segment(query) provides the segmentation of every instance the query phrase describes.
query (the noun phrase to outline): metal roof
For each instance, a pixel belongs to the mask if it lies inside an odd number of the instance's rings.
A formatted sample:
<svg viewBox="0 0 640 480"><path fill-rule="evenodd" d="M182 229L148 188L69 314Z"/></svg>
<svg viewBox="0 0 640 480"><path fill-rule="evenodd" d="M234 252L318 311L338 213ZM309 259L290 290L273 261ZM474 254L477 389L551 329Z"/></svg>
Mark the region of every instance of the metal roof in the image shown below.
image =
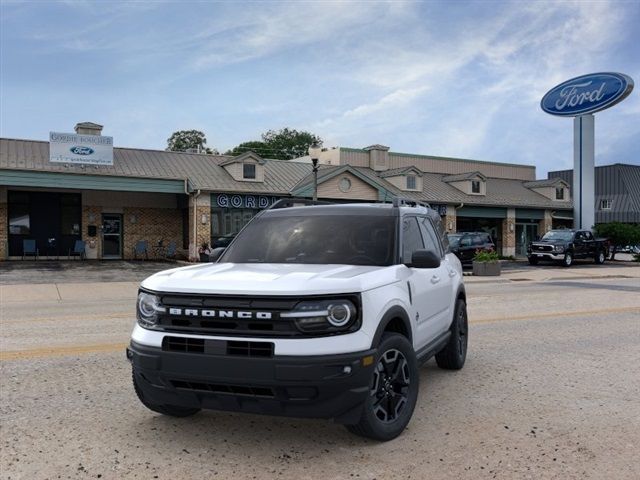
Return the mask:
<svg viewBox="0 0 640 480"><path fill-rule="evenodd" d="M524 186L528 188L534 188L551 187L555 186L560 183L568 186L568 183L558 177L552 178L532 181L524 182Z"/></svg>
<svg viewBox="0 0 640 480"><path fill-rule="evenodd" d="M0 138L0 169L21 170L93 175L182 180L188 179L193 188L212 191L229 191L280 194L287 195L292 186L311 172L311 165L277 160L270 160L265 163L264 182L235 181L220 163L233 157L228 156L129 148L114 148L114 164L109 166L75 165L49 162L49 143L44 141L10 139Z"/></svg>
<svg viewBox="0 0 640 480"><path fill-rule="evenodd" d="M391 177L396 176L403 175L409 172L415 172L417 176L422 176L423 172L415 166L410 166L406 167L403 167L391 169L384 171L380 172L379 175L382 178Z"/></svg>
<svg viewBox="0 0 640 480"><path fill-rule="evenodd" d="M472 172L468 172L459 174L451 175L446 175L441 179L445 182L454 182L467 180L471 180L479 177L484 180L486 180L486 176L477 170Z"/></svg>

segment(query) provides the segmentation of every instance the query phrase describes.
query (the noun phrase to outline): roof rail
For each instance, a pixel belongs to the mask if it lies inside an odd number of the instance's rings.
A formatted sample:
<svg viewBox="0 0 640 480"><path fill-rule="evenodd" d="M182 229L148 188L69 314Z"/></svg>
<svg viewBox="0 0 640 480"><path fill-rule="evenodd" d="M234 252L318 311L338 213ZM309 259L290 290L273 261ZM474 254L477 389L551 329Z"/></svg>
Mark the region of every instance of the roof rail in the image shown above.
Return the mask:
<svg viewBox="0 0 640 480"><path fill-rule="evenodd" d="M333 204L332 202L324 201L313 200L305 198L298 198L295 197L291 198L284 198L277 201L270 206L267 210L276 209L287 208L304 206L323 205L329 205Z"/></svg>
<svg viewBox="0 0 640 480"><path fill-rule="evenodd" d="M421 206L427 208L431 208L428 203L415 200L401 197L394 197L392 200L392 204L394 208L402 206L409 206L416 207Z"/></svg>

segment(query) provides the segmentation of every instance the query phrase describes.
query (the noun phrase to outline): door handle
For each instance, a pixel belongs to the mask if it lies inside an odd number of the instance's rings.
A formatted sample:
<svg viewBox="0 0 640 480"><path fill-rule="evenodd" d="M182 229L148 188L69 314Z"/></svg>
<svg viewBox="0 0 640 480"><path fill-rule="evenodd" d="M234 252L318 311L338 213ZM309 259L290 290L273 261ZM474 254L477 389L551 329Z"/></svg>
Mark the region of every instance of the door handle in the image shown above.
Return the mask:
<svg viewBox="0 0 640 480"><path fill-rule="evenodd" d="M449 277L453 277L456 276L457 272L454 270L449 270Z"/></svg>
<svg viewBox="0 0 640 480"><path fill-rule="evenodd" d="M438 283L440 280L441 279L437 276L435 275L431 277L431 283L434 284Z"/></svg>

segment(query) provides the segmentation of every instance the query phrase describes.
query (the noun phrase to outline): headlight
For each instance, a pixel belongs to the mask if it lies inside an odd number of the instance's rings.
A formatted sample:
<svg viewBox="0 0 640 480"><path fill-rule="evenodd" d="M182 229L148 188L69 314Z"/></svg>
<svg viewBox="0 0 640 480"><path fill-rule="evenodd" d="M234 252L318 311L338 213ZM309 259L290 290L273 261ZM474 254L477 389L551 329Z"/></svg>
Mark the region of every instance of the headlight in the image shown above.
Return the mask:
<svg viewBox="0 0 640 480"><path fill-rule="evenodd" d="M560 252L564 252L564 246L558 245L556 246L555 247L555 251Z"/></svg>
<svg viewBox="0 0 640 480"><path fill-rule="evenodd" d="M156 328L158 321L158 313L166 312L166 309L161 306L159 297L149 293L141 292L138 294L137 305L137 317L139 325L145 328Z"/></svg>
<svg viewBox="0 0 640 480"><path fill-rule="evenodd" d="M336 333L352 330L359 328L357 311L356 307L352 301L345 299L322 299L324 300L300 302L292 311L280 314L281 318L289 318L294 319L296 325L299 330L305 333Z"/></svg>

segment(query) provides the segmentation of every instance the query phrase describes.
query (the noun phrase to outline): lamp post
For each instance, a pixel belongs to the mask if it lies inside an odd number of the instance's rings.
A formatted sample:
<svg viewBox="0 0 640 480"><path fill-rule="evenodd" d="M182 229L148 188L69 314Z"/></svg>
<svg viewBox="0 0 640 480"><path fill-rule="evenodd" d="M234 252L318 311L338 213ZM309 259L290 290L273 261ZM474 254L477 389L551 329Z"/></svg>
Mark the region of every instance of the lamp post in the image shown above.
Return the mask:
<svg viewBox="0 0 640 480"><path fill-rule="evenodd" d="M309 147L308 152L312 162L313 167L314 183L314 188L313 201L317 201L318 181L318 163L320 154L322 150L321 146L316 142L315 142Z"/></svg>

